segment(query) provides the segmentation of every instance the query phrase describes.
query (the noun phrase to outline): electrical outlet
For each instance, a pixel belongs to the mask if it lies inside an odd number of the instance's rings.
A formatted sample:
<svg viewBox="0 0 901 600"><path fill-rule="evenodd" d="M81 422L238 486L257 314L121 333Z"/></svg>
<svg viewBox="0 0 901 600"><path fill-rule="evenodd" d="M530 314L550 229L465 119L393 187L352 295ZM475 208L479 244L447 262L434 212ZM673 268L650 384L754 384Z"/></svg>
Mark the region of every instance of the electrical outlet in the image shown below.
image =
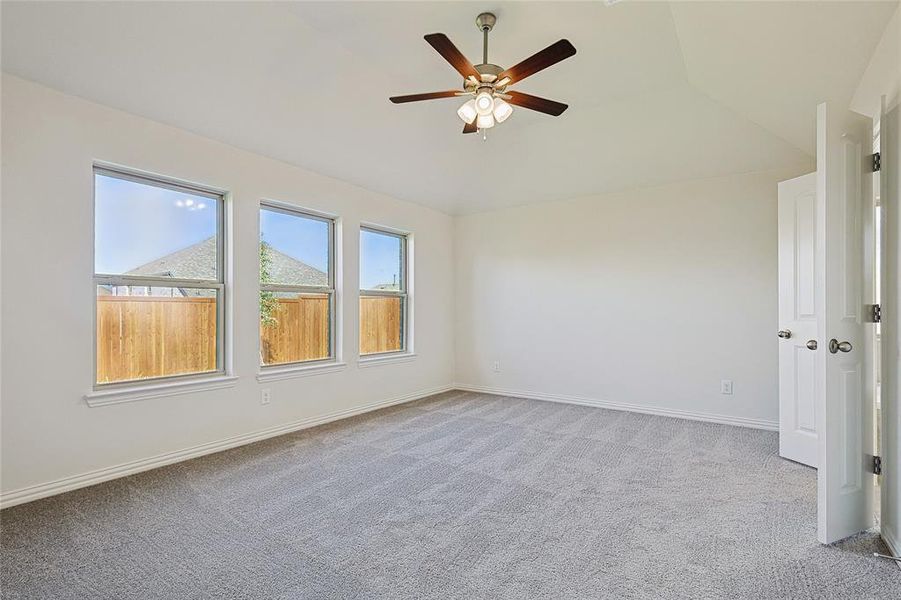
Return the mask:
<svg viewBox="0 0 901 600"><path fill-rule="evenodd" d="M261 405L266 405L270 404L271 400L271 391L268 387L261 390Z"/></svg>
<svg viewBox="0 0 901 600"><path fill-rule="evenodd" d="M500 372L500 365L499 361L494 361L493 364L492 368L495 373Z"/></svg>
<svg viewBox="0 0 901 600"><path fill-rule="evenodd" d="M733 380L721 380L721 394L726 395L733 395Z"/></svg>

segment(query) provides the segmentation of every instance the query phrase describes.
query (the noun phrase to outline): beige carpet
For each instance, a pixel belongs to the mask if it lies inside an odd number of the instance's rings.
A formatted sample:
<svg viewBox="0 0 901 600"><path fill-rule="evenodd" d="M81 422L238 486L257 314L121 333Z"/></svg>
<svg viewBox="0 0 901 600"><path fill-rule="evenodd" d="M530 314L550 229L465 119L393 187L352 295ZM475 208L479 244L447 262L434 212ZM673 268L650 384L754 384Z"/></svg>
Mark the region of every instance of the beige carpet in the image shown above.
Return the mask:
<svg viewBox="0 0 901 600"><path fill-rule="evenodd" d="M783 598L901 598L901 570L869 555L881 543L869 534L826 548L815 542L815 471L778 458L776 433L607 410L450 391L439 396L2 511L2 597L10 599L379 598L609 598L614 599Z"/></svg>

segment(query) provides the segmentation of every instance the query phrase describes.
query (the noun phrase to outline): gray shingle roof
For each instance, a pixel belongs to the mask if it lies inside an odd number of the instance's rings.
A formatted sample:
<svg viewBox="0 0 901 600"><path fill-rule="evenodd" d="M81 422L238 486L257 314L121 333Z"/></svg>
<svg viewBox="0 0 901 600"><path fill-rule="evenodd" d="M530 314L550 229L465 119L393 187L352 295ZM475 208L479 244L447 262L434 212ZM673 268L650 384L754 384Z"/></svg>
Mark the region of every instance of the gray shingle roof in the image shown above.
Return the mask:
<svg viewBox="0 0 901 600"><path fill-rule="evenodd" d="M216 247L215 238L212 237L130 270L125 274L176 278L216 280ZM283 253L270 246L269 250L271 259L270 274L273 283L310 286L328 286L327 274L305 263Z"/></svg>
<svg viewBox="0 0 901 600"><path fill-rule="evenodd" d="M140 266L125 273L127 275L136 275L193 279L216 280L216 242L214 236L202 241Z"/></svg>
<svg viewBox="0 0 901 600"><path fill-rule="evenodd" d="M272 283L279 284L313 286L328 286L328 278L326 273L279 251L269 245L271 261L269 271Z"/></svg>

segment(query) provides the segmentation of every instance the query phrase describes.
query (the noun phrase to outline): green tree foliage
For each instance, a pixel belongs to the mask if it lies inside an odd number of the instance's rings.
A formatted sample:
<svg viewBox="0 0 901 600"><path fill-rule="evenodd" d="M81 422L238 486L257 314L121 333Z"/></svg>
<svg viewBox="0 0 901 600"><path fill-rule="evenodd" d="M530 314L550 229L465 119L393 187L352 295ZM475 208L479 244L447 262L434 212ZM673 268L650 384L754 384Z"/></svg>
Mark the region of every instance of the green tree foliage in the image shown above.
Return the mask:
<svg viewBox="0 0 901 600"><path fill-rule="evenodd" d="M274 316L278 307L278 301L274 292L260 289L260 314L261 324L265 326L272 326L277 324L277 320ZM272 283L271 270L272 261L270 245L266 241L261 241L260 246L260 278L261 284Z"/></svg>

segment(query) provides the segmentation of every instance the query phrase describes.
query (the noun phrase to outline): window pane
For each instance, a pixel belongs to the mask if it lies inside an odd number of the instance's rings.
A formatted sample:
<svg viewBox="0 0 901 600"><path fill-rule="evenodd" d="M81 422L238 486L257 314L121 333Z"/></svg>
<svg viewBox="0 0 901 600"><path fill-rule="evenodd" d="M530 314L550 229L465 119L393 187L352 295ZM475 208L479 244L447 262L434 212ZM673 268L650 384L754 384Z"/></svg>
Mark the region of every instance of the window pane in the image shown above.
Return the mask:
<svg viewBox="0 0 901 600"><path fill-rule="evenodd" d="M404 299L396 296L360 296L360 354L367 354L398 351L403 350L403 329Z"/></svg>
<svg viewBox="0 0 901 600"><path fill-rule="evenodd" d="M330 287L328 274L330 245L329 236L330 222L263 207L261 211L260 222L261 242L260 253L261 283L270 284Z"/></svg>
<svg viewBox="0 0 901 600"><path fill-rule="evenodd" d="M402 237L368 230L361 230L360 247L360 281L361 289L384 290L403 290L403 272Z"/></svg>
<svg viewBox="0 0 901 600"><path fill-rule="evenodd" d="M206 196L113 177L99 172L95 174L95 272L99 274L119 274L190 279L218 280L217 261L218 200Z"/></svg>
<svg viewBox="0 0 901 600"><path fill-rule="evenodd" d="M204 289L146 286L119 286L97 285L96 344L97 383L109 383L177 375L217 371L217 327L218 297L216 289Z"/></svg>
<svg viewBox="0 0 901 600"><path fill-rule="evenodd" d="M301 294L285 292L272 292L262 291L261 296L261 360L263 365L271 365L325 359L331 357L330 344L330 298L328 294Z"/></svg>

